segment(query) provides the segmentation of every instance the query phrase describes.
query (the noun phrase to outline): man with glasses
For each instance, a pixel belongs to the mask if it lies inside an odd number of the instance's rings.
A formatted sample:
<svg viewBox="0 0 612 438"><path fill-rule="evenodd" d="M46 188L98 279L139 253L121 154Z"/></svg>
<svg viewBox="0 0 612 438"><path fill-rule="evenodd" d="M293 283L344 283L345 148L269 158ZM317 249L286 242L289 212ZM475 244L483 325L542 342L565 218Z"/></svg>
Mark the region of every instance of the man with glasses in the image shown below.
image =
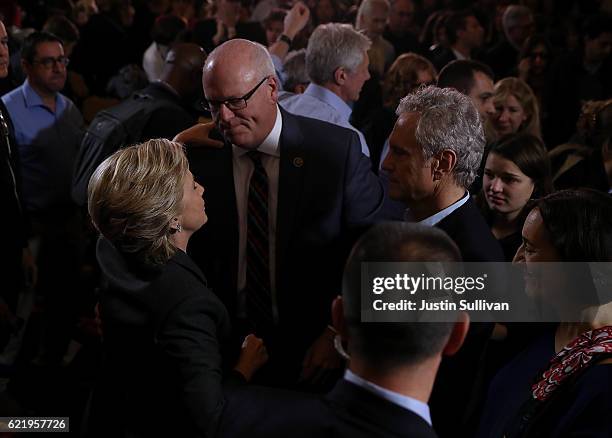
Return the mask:
<svg viewBox="0 0 612 438"><path fill-rule="evenodd" d="M260 382L288 386L295 385L300 374L304 380L322 380L325 370L340 366L340 360L333 348L333 331L327 327L330 322L330 302L340 289L342 266L354 232L373 221L383 201L383 191L377 179L370 171L370 162L361 152L360 142L354 131L317 120L289 114L277 105L279 87L270 55L263 46L246 40L234 39L216 48L208 57L203 70L203 87L208 108L225 144L220 148L199 148L189 150L192 171L206 189L206 206L210 218L207 226L194 236L190 244L191 255L206 273L210 285L226 304L238 330L254 331L265 340L270 356L269 366L261 371Z"/></svg>
<svg viewBox="0 0 612 438"><path fill-rule="evenodd" d="M31 219L33 236L40 245L37 259L39 271L38 293L45 296L46 335L41 358L44 363L57 364L62 358L70 337L71 324L74 320L74 311L78 274L78 251L80 223L77 210L70 197L72 170L83 132L83 120L79 111L70 100L60 93L66 83L68 58L65 56L61 40L52 34L41 32L35 32L25 39L22 48L22 66L26 76L25 83L2 97L13 122L15 139L21 160L20 166L23 188L23 207Z"/></svg>

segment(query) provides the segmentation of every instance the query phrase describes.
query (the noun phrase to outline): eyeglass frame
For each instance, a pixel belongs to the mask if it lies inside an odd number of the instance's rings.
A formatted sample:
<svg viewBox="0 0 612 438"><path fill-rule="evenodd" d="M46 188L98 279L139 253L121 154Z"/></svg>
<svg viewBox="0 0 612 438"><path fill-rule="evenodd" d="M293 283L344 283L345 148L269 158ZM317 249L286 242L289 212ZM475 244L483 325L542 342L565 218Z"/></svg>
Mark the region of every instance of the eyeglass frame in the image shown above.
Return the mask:
<svg viewBox="0 0 612 438"><path fill-rule="evenodd" d="M57 64L63 65L65 67L69 65L70 59L64 55L57 57L45 57L37 60L33 60L31 64L38 64L42 66L47 69L53 68Z"/></svg>
<svg viewBox="0 0 612 438"><path fill-rule="evenodd" d="M221 105L225 105L230 111L236 111L244 109L248 106L248 101L255 93L264 82L270 78L270 76L266 76L252 89L243 96L224 100L225 101L212 101L205 98L202 100L201 105L204 109L212 113L218 113L221 107ZM243 102L243 106L237 107L229 102Z"/></svg>

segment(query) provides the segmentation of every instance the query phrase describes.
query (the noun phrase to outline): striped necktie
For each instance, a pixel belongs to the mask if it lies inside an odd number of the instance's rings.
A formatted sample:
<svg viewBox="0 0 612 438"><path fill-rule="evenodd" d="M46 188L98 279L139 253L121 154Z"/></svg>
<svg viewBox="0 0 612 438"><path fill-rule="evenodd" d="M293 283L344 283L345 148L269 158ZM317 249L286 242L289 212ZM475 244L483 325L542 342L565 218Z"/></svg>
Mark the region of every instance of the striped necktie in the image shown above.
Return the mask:
<svg viewBox="0 0 612 438"><path fill-rule="evenodd" d="M268 178L261 161L262 155L259 151L251 151L247 154L254 164L254 170L249 183L247 218L247 245L246 258L247 262L246 277L247 294L246 299L248 320L259 335L267 331L273 326L274 320L272 309L270 274L270 255L268 217Z"/></svg>

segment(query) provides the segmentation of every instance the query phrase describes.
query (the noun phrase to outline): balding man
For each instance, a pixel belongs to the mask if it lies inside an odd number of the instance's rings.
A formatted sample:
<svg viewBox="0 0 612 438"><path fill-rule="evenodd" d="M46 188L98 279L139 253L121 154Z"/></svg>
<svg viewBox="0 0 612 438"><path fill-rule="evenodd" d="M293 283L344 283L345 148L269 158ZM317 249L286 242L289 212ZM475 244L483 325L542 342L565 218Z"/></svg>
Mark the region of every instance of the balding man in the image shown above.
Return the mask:
<svg viewBox="0 0 612 438"><path fill-rule="evenodd" d="M200 85L201 72L207 53L199 46L192 43L181 43L172 47L166 57L161 77L116 106L97 115L92 122L82 142L73 177L72 197L80 206L86 203L88 182L96 167L108 156L120 148L132 143L141 142L154 138L163 138L172 139L175 135L196 123L198 114L194 110L196 102L201 101L202 92ZM132 131L117 142L114 135L108 132L109 129ZM105 142L102 148L100 142ZM119 122L124 125L118 127Z"/></svg>
<svg viewBox="0 0 612 438"><path fill-rule="evenodd" d="M383 37L383 35L390 11L390 5L388 0L364 0L361 4L358 10L355 25L356 29L362 32L371 40L372 44L368 52L370 60L370 71L377 75L380 80L394 60L396 55L394 47Z"/></svg>
<svg viewBox="0 0 612 438"><path fill-rule="evenodd" d="M202 98L202 90L200 84L201 73L206 57L205 51L198 44L188 43L181 43L173 46L167 55L160 79L153 82L141 92L151 96L155 100L163 100L176 107L165 106L154 112L144 129L140 141L144 141L153 138L166 138L171 139L179 132L194 124L197 120L197 115L194 111L195 106Z"/></svg>
<svg viewBox="0 0 612 438"><path fill-rule="evenodd" d="M263 46L246 40L234 39L216 48L207 58L202 80L205 97L215 123L225 143L223 148L193 150L190 158L193 172L207 190L206 201L210 222L191 241L191 254L207 274L211 286L225 302L235 323L261 335L269 348L271 373L268 380L287 385L295 382L303 365L303 377L310 377L317 367L340 365L332 346L333 332L326 327L330 321L329 306L340 285L340 275L352 231L371 222L381 205L384 193L377 179L370 171L370 162L361 152L359 139L353 131L313 119L292 115L278 107L277 98L279 87L270 55Z"/></svg>

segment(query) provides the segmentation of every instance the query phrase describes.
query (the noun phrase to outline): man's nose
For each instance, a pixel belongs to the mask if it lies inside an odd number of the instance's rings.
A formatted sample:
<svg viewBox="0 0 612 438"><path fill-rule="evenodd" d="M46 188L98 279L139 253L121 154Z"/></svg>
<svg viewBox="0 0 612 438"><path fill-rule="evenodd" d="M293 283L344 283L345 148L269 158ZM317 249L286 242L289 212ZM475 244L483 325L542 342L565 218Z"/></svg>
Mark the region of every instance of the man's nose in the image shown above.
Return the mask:
<svg viewBox="0 0 612 438"><path fill-rule="evenodd" d="M218 115L220 120L226 122L230 120L234 117L234 113L224 104L222 103L219 107Z"/></svg>

